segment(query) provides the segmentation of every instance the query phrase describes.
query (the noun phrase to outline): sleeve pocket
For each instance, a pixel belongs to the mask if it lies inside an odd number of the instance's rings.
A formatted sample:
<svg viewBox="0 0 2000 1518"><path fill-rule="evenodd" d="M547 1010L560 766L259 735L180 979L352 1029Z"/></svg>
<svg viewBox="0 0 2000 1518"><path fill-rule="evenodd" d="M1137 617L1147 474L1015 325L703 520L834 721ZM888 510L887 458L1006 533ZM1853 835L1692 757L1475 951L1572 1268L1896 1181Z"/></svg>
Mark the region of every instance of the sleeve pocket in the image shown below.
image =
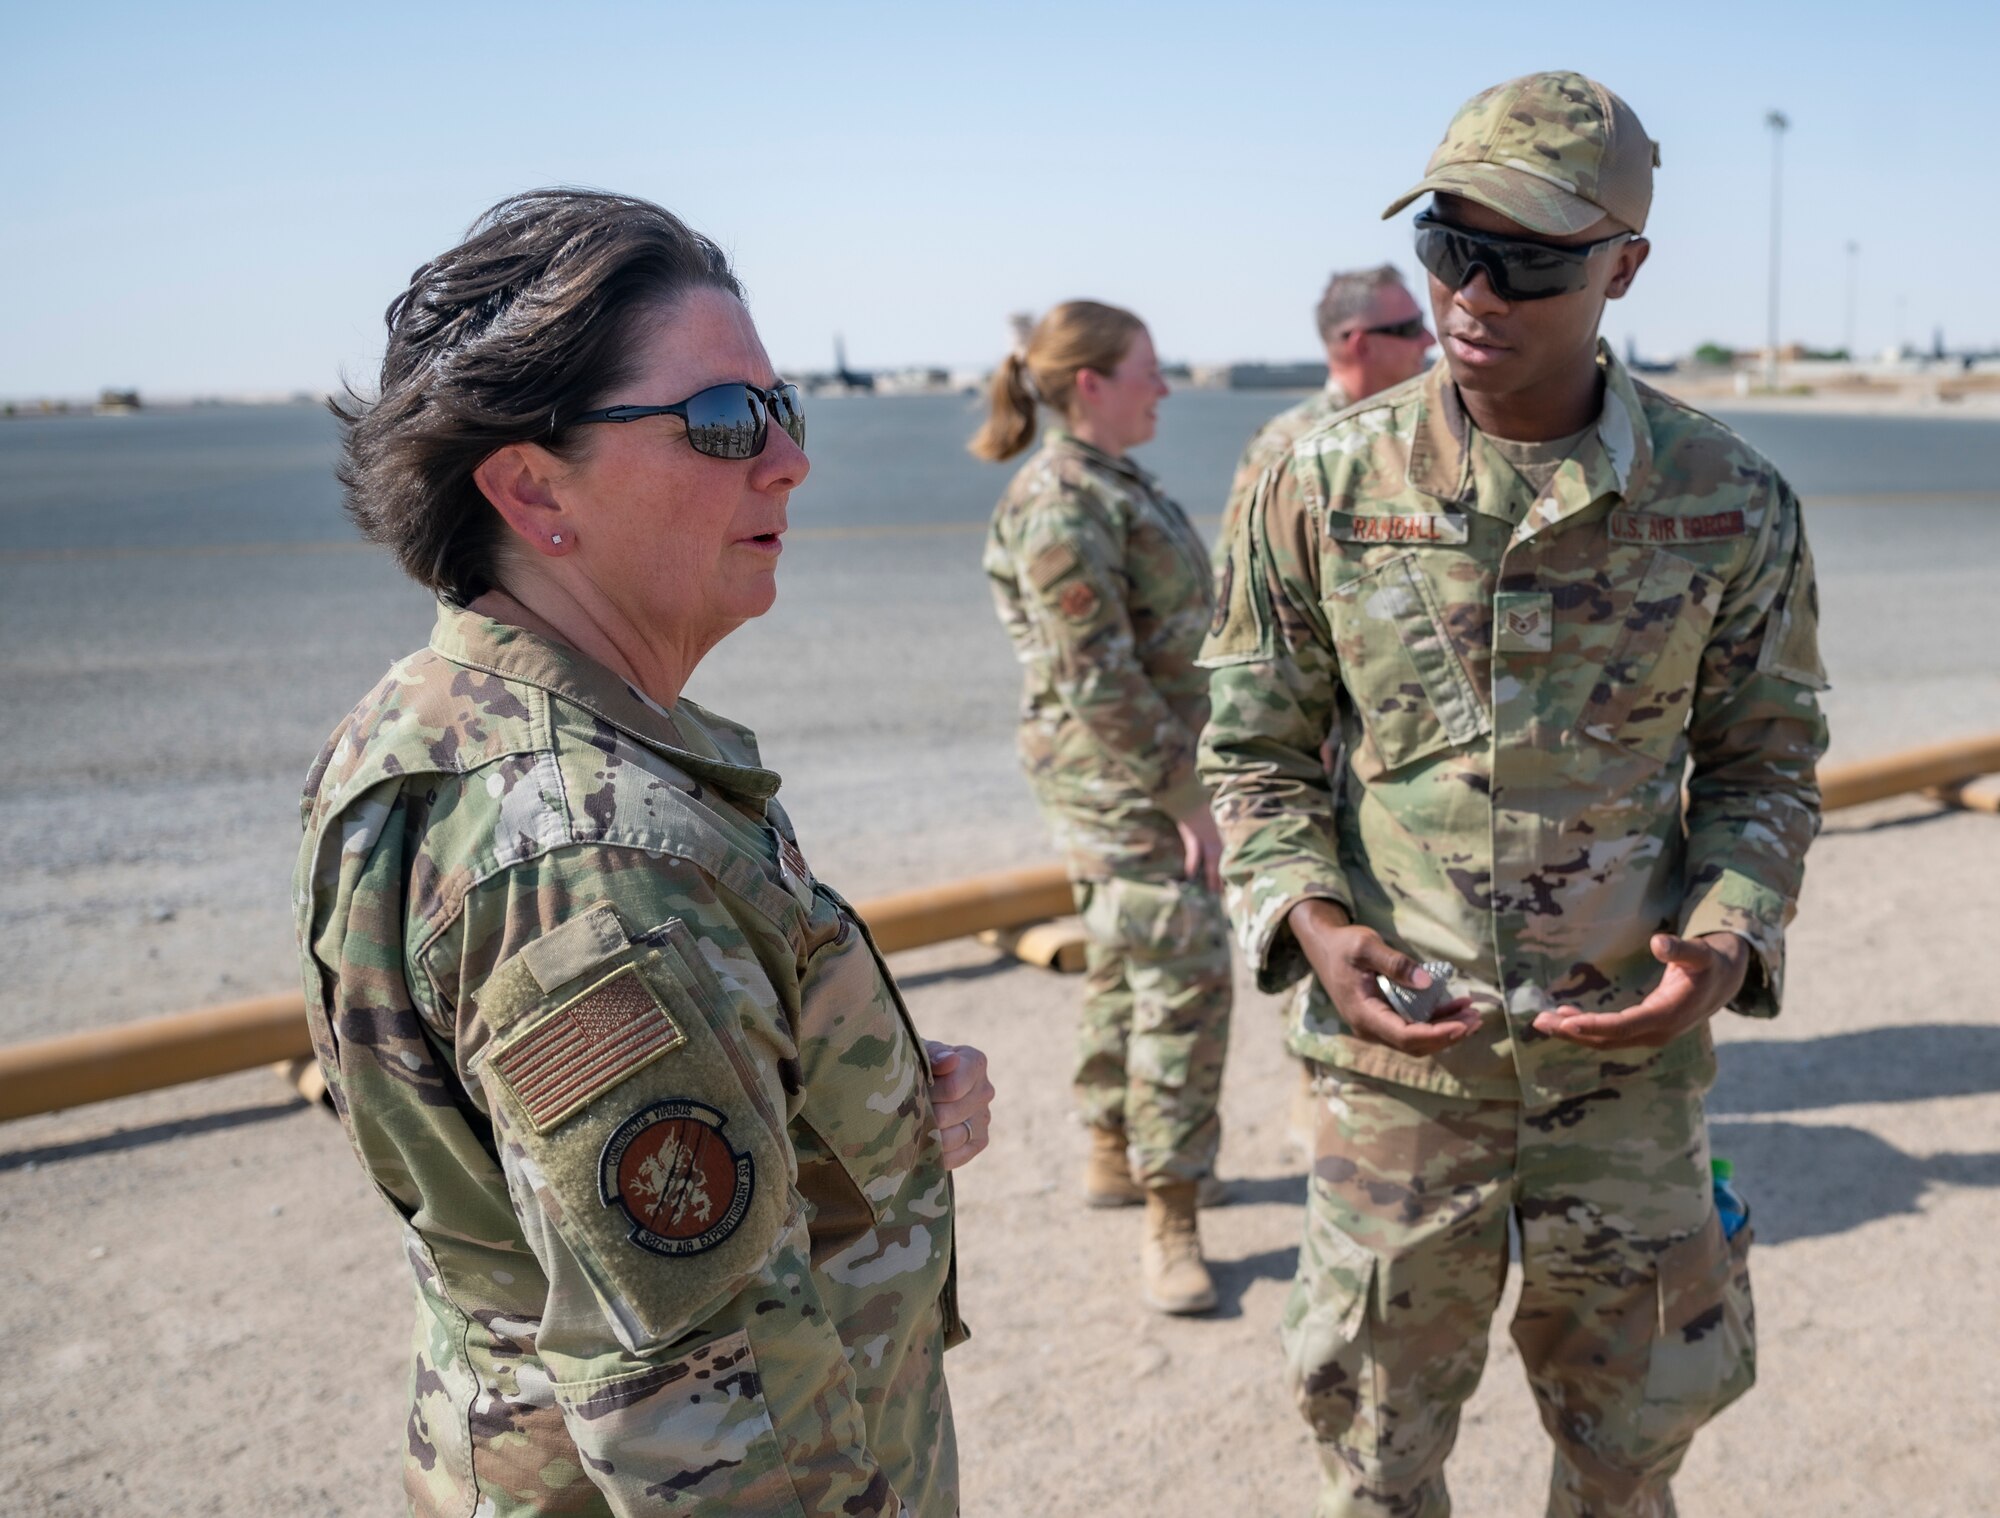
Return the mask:
<svg viewBox="0 0 2000 1518"><path fill-rule="evenodd" d="M1213 668L1268 659L1276 654L1274 619L1268 601L1265 563L1258 546L1271 476L1267 470L1244 514L1244 519L1226 545L1214 590L1215 604L1211 623L1197 662L1204 668Z"/></svg>
<svg viewBox="0 0 2000 1518"><path fill-rule="evenodd" d="M1811 550L1802 535L1797 555L1778 606L1774 609L1758 659L1759 669L1815 691L1828 689L1829 683L1818 646L1818 592Z"/></svg>
<svg viewBox="0 0 2000 1518"><path fill-rule="evenodd" d="M803 1516L780 1448L747 1332L738 1331L702 1345L680 1358L632 1374L556 1387L556 1395L572 1438L598 1486L615 1499L619 1511L720 1511ZM643 1478L621 1474L626 1469L644 1473Z"/></svg>
<svg viewBox="0 0 2000 1518"><path fill-rule="evenodd" d="M794 1207L789 1150L752 1060L679 953L670 945L630 950L615 967L597 967L584 980L535 998L473 1065L491 1103L506 1168L518 1192L527 1191L575 1256L627 1350L645 1354L683 1336L758 1274L787 1230ZM504 965L492 979L505 985L519 980Z"/></svg>

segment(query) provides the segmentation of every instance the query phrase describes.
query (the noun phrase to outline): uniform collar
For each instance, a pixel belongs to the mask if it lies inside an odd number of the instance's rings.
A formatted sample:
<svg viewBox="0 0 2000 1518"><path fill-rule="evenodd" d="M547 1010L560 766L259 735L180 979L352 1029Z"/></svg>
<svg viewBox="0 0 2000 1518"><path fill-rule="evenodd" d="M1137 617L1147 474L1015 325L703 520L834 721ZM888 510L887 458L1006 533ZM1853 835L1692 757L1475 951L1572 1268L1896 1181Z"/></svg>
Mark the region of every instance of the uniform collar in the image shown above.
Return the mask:
<svg viewBox="0 0 2000 1518"><path fill-rule="evenodd" d="M753 736L745 729L712 716L685 699L670 713L654 706L612 672L568 646L513 625L441 601L429 647L443 659L538 688L593 715L663 756L685 773L757 806L773 797L780 786L780 776L761 765ZM684 726L696 728L724 756L720 759L690 750Z"/></svg>
<svg viewBox="0 0 2000 1518"><path fill-rule="evenodd" d="M1063 427L1051 427L1045 435L1044 446L1053 451L1072 452L1094 466L1125 476L1150 490L1157 489L1155 478L1128 457L1114 456L1084 441Z"/></svg>
<svg viewBox="0 0 2000 1518"><path fill-rule="evenodd" d="M1633 498L1652 474L1652 441L1634 382L1609 345L1600 338L1597 361L1605 380L1603 403L1595 428L1563 464L1519 528L1521 537L1577 515L1609 495ZM1420 387L1408 468L1409 485L1437 498L1478 509L1478 494L1472 474L1474 425L1466 413L1445 359L1438 359Z"/></svg>

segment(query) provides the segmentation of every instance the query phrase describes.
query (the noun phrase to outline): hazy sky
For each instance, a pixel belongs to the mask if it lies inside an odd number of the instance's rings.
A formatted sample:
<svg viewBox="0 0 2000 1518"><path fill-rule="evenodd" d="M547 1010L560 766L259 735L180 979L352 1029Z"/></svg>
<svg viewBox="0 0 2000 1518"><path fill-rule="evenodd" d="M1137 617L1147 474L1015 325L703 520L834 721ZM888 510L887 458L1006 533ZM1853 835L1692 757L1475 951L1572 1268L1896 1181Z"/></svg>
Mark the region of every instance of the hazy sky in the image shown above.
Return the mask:
<svg viewBox="0 0 2000 1518"><path fill-rule="evenodd" d="M1649 266L1605 330L1664 356L1709 339L1754 345L1765 331L1771 107L1787 114L1782 337L1833 346L1845 337L1846 243L1859 242L1858 345L1871 351L1899 339L2000 346L2000 180L1992 145L2000 7L1987 3L1658 4L1647 6L1150 4L968 6L829 4L483 4L13 6L0 37L0 396L84 394L115 383L160 393L325 389L379 360L381 311L413 269L504 193L557 182L612 188L660 200L733 251L773 358L784 368L826 367L837 330L856 365L991 363L1006 345L1005 313L1084 294L1135 307L1167 356L1197 361L1310 355L1310 308L1329 268L1392 260L1414 274L1406 216L1383 224L1379 209L1416 178L1456 104L1481 87L1535 68L1581 68L1627 97L1661 147Z"/></svg>

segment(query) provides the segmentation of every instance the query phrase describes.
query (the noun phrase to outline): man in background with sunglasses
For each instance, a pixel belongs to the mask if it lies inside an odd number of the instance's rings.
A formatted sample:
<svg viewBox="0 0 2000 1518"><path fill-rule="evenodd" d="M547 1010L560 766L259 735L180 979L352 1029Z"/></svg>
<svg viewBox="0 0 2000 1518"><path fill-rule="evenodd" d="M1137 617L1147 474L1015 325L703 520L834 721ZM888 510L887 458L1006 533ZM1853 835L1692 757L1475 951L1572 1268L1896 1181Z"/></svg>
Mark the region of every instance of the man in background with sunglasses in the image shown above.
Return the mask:
<svg viewBox="0 0 2000 1518"><path fill-rule="evenodd" d="M1333 273L1315 309L1315 321L1328 362L1328 377L1324 388L1265 423L1247 445L1233 478L1224 514L1220 541L1225 539L1261 475L1301 438L1353 404L1418 375L1433 341L1423 316L1396 267L1386 264L1374 268Z"/></svg>
<svg viewBox="0 0 2000 1518"><path fill-rule="evenodd" d="M1260 481L1226 544L1202 762L1224 840L1229 906L1265 990L1313 975L1297 1041L1320 1066L1322 1102L1299 1273L1282 1325L1294 1390L1319 1442L1323 1515L1435 1515L1448 1510L1442 1466L1481 1370L1516 1235L1523 1287L1512 1330L1556 1453L1547 1511L1573 1518L1672 1514L1668 1484L1697 1429L1755 1377L1745 1228L1726 1237L1713 1203L1702 1099L1716 1068L1708 1020L1721 1009L1774 1016L1782 994L1783 940L1819 816L1814 767L1825 746L1813 572L1796 499L1772 466L1719 424L1637 383L1596 335L1606 300L1625 296L1644 263L1656 149L1625 102L1581 75L1552 72L1497 85L1460 109L1421 182L1384 214L1434 194L1416 227L1444 362L1305 436ZM1318 747L1335 722L1349 755L1336 802Z"/></svg>

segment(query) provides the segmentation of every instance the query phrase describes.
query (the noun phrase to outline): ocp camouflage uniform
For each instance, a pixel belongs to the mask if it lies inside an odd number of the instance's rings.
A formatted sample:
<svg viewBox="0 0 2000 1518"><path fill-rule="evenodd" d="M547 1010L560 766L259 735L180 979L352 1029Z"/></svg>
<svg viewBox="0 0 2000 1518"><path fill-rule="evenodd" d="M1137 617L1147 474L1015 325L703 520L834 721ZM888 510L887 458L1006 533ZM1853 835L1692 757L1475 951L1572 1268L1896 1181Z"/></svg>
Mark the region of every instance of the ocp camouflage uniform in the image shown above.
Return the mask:
<svg viewBox="0 0 2000 1518"><path fill-rule="evenodd" d="M1037 800L1065 854L1088 941L1088 967L1075 1086L1085 1120L1095 1127L1126 1129L1135 1177L1150 1185L1210 1175L1220 1138L1218 1102L1232 996L1226 925L1219 902L1203 882L1184 879L1184 851L1174 820L1207 805L1194 765L1196 740L1207 714L1207 677L1194 663L1212 607L1207 551L1183 512L1144 470L1057 429L1016 475L996 508L983 559L998 611L1025 672L1019 751Z"/></svg>
<svg viewBox="0 0 2000 1518"><path fill-rule="evenodd" d="M932 1126L925 1051L865 929L840 897L810 876L751 734L684 701L668 714L574 651L467 611L442 608L430 648L399 663L334 734L308 785L296 906L312 1032L334 1101L366 1171L402 1221L418 1304L404 1487L416 1514L654 1513L950 1514L956 1511L955 1444L940 1355L956 1337L952 1192Z"/></svg>
<svg viewBox="0 0 2000 1518"><path fill-rule="evenodd" d="M1299 439L1325 425L1350 404L1343 387L1329 377L1325 387L1266 422L1248 443L1234 473L1213 553L1216 574L1223 573L1236 522L1247 509L1261 478L1288 456ZM1312 977L1304 976L1285 998L1285 1042L1288 1050L1301 1059L1308 1058L1297 1048ZM1338 764L1337 741L1329 745L1331 763Z"/></svg>
<svg viewBox="0 0 2000 1518"><path fill-rule="evenodd" d="M1288 455L1298 439L1326 424L1350 404L1339 383L1331 379L1320 390L1270 419L1254 434L1243 452L1233 476L1216 545L1219 554L1231 537L1238 518L1246 508L1262 475Z"/></svg>
<svg viewBox="0 0 2000 1518"><path fill-rule="evenodd" d="M1754 1364L1746 1230L1725 1244L1711 1202L1701 1098L1715 1067L1706 1024L1659 1050L1596 1051L1536 1032L1533 1017L1564 1002L1598 1013L1633 1006L1660 980L1652 933L1740 933L1754 953L1738 1012L1775 1016L1782 992L1783 942L1819 809L1813 769L1824 748L1813 570L1797 502L1774 468L1719 424L1634 381L1605 347L1603 413L1537 493L1467 419L1445 363L1305 437L1263 481L1228 546L1202 770L1215 789L1230 910L1264 989L1283 987L1307 968L1285 918L1302 899L1328 898L1414 958L1446 960L1484 1017L1479 1032L1428 1060L1355 1038L1315 984L1302 1034L1328 1076L1304 1251L1283 1326L1295 1389L1321 1444L1324 1514L1437 1515L1449 1510L1442 1473L1506 1272L1508 1212L1520 1231L1524 1293L1513 1331L1557 1453L1549 1509L1562 1514L1669 1514L1668 1482L1696 1428L1750 1385ZM1336 712L1350 759L1337 805L1316 751Z"/></svg>

